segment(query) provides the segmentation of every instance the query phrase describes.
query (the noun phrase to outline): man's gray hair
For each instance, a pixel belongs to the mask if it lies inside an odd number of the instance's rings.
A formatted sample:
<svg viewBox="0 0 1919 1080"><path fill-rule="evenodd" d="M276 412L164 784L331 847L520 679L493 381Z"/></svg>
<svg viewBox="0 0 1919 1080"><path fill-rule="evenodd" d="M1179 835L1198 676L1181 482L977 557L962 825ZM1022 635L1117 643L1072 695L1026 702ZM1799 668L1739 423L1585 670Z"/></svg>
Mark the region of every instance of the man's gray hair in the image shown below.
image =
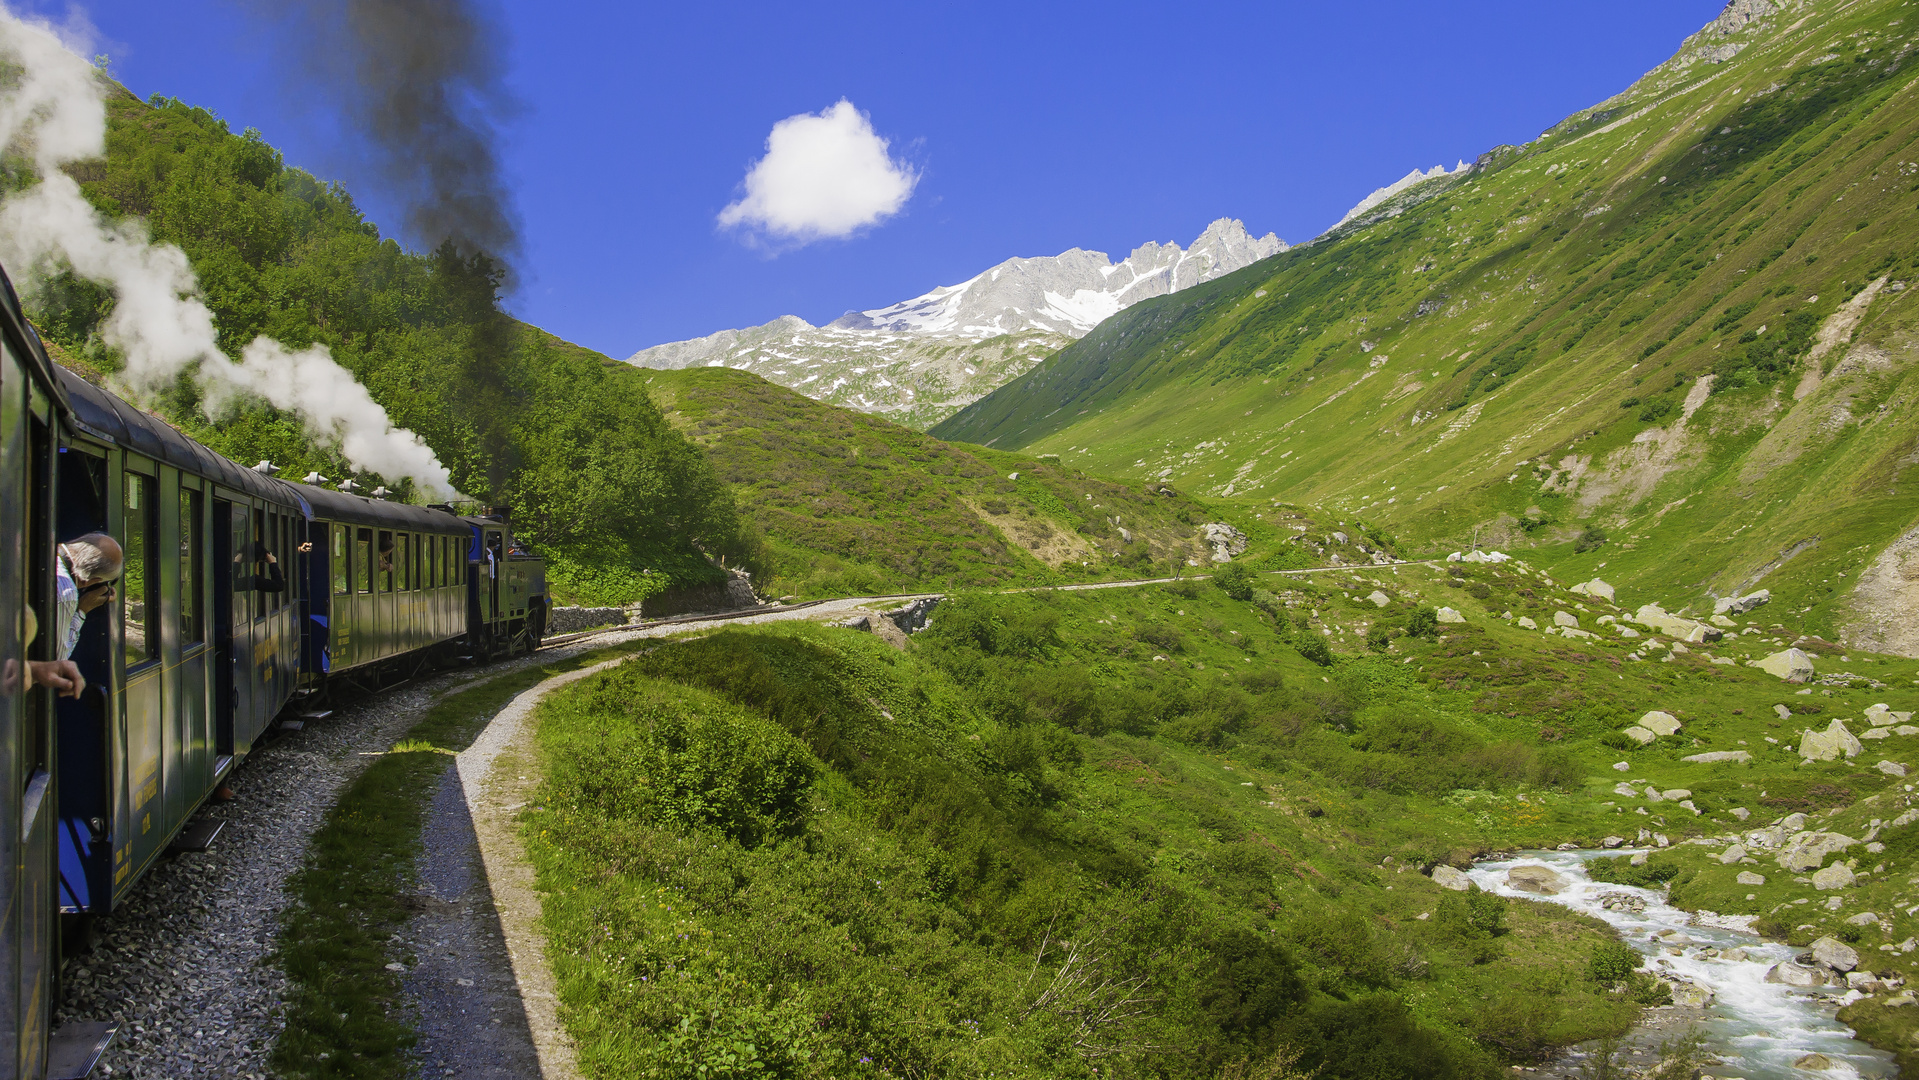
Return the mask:
<svg viewBox="0 0 1919 1080"><path fill-rule="evenodd" d="M72 571L77 577L97 582L117 578L123 570L123 557L118 543L108 534L94 532L66 541L64 545Z"/></svg>

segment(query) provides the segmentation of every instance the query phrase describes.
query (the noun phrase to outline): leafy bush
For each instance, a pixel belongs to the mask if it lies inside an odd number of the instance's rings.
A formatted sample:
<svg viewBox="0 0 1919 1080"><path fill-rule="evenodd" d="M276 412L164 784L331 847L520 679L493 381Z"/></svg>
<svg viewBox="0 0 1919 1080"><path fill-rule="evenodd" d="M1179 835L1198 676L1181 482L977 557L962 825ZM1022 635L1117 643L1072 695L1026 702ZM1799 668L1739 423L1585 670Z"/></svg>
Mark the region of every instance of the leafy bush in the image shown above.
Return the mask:
<svg viewBox="0 0 1919 1080"><path fill-rule="evenodd" d="M1323 636L1312 634L1305 634L1295 641L1294 646L1301 656L1314 663L1323 667L1331 666L1334 661L1334 657L1329 645Z"/></svg>
<svg viewBox="0 0 1919 1080"><path fill-rule="evenodd" d="M1250 601L1254 598L1254 576L1243 564L1230 562L1216 569L1212 577L1213 584L1224 592L1232 599L1243 602Z"/></svg>
<svg viewBox="0 0 1919 1080"><path fill-rule="evenodd" d="M1608 542L1608 535L1604 530L1596 526L1588 526L1574 542L1574 550L1579 553L1585 553L1595 550Z"/></svg>
<svg viewBox="0 0 1919 1080"><path fill-rule="evenodd" d="M1642 964L1643 956L1621 941L1602 943L1591 958L1588 968L1588 978L1604 985L1615 985L1628 979Z"/></svg>
<svg viewBox="0 0 1919 1080"><path fill-rule="evenodd" d="M1429 606L1422 606L1413 611L1408 620L1406 633L1410 636L1429 639L1436 636L1439 625L1436 608Z"/></svg>
<svg viewBox="0 0 1919 1080"><path fill-rule="evenodd" d="M1657 856L1638 866L1633 866L1628 856L1596 857L1586 864L1589 876L1596 881L1646 888L1657 888L1678 876L1682 867L1669 856Z"/></svg>

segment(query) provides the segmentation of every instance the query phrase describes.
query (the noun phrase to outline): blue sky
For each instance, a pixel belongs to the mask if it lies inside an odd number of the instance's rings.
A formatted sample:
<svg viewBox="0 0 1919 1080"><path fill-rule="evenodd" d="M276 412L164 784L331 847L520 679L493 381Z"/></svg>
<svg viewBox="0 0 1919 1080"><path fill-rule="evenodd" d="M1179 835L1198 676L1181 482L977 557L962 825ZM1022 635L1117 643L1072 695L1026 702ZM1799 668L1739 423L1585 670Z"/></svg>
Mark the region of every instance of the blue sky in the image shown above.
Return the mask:
<svg viewBox="0 0 1919 1080"><path fill-rule="evenodd" d="M518 110L501 124L503 161L526 238L513 312L562 336L619 357L650 345L796 314L816 323L957 282L1007 257L1054 254L1075 246L1121 254L1148 240L1190 242L1213 218L1228 216L1296 243L1320 232L1360 198L1412 170L1471 158L1496 144L1524 142L1568 114L1621 90L1719 12L1722 0L1620 0L1600 6L1542 2L1194 3L633 3L525 1L495 6ZM286 64L240 0L98 0L84 5L119 78L137 94L165 93L214 110L235 128L258 127L294 164L347 183L376 223L400 221L329 125L282 73ZM827 109L848 99L918 179L898 213L845 239L767 245L719 224L778 120Z"/></svg>

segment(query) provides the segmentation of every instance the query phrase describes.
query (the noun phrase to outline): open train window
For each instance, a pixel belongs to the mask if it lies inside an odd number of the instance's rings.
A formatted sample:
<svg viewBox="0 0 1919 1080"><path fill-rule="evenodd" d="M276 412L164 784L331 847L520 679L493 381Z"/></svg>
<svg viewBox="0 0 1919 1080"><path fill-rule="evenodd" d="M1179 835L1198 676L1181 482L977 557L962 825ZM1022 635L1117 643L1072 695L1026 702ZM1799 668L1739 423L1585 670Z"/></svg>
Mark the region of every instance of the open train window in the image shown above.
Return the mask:
<svg viewBox="0 0 1919 1080"><path fill-rule="evenodd" d="M153 549L158 539L157 500L154 493L155 480L128 471L124 476L123 539L124 565L121 587L123 610L123 635L126 665L131 667L157 657L160 640L157 624L159 610L158 567Z"/></svg>
<svg viewBox="0 0 1919 1080"><path fill-rule="evenodd" d="M370 593L374 591L376 568L372 557L373 531L369 529L358 529L354 552L354 563L360 591L364 593Z"/></svg>
<svg viewBox="0 0 1919 1080"><path fill-rule="evenodd" d="M336 595L345 595L351 591L351 575L349 557L348 529L341 525L333 525L331 529L329 549L331 565L332 592Z"/></svg>
<svg viewBox="0 0 1919 1080"><path fill-rule="evenodd" d="M397 591L408 591L412 584L410 575L412 548L410 535L403 532L396 535L396 553L394 561L394 570Z"/></svg>
<svg viewBox="0 0 1919 1080"><path fill-rule="evenodd" d="M378 591L390 593L394 590L395 578L395 566L394 562L395 546L394 533L382 529L379 533L379 547L378 556L379 562Z"/></svg>
<svg viewBox="0 0 1919 1080"><path fill-rule="evenodd" d="M204 640L204 634L201 599L202 527L203 499L201 492L182 488L179 494L179 518L180 623L182 647Z"/></svg>

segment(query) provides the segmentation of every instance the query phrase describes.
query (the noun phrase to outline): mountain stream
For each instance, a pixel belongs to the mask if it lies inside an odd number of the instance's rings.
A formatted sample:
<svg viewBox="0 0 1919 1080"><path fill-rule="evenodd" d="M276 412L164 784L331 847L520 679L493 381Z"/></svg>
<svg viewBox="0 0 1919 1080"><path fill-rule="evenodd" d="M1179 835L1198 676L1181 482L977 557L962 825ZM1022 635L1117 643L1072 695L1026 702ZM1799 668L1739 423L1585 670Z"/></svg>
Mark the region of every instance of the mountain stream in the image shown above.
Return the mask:
<svg viewBox="0 0 1919 1080"><path fill-rule="evenodd" d="M1501 895L1557 903L1614 925L1628 944L1649 957L1648 967L1656 976L1710 990L1712 997L1701 1012L1699 1026L1710 1051L1723 1062L1707 1070L1711 1075L1759 1080L1785 1080L1810 1076L1889 1078L1899 1075L1889 1055L1853 1038L1851 1030L1834 1018L1843 990L1826 993L1765 982L1768 970L1801 950L1733 930L1695 924L1692 914L1670 906L1662 892L1594 881L1586 874L1585 860L1608 852L1524 852L1514 859L1478 864L1469 874L1481 889ZM1549 867L1568 880L1563 892L1547 897L1508 886L1507 871L1527 865ZM1831 1060L1831 1068L1819 1074L1800 1071L1793 1062L1815 1051Z"/></svg>

